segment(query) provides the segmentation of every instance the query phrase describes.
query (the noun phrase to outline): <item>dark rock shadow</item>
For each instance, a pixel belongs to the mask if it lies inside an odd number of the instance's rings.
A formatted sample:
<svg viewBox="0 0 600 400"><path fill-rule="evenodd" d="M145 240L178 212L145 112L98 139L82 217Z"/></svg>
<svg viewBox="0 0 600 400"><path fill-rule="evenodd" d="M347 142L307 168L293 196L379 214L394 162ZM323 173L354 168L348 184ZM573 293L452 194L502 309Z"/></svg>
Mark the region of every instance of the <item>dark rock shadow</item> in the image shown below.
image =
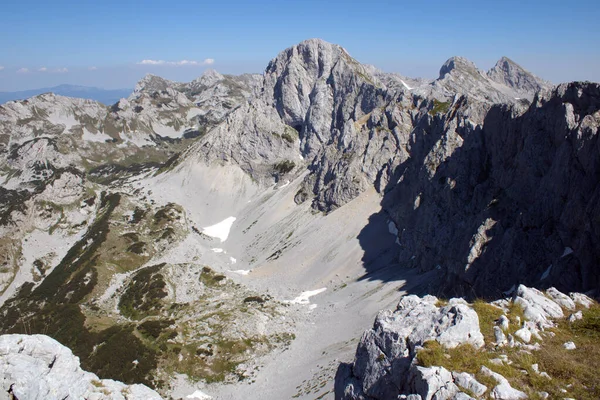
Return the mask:
<svg viewBox="0 0 600 400"><path fill-rule="evenodd" d="M357 237L364 251L363 263L366 273L361 279L389 281L404 279L409 269L420 272L439 271L436 278L430 279L428 292L437 295L493 299L504 297L515 285L522 284L542 288L553 286L564 292L594 290L600 286L600 143L589 117L600 109L600 86L592 83L573 83L555 92L551 99L536 99L523 113L504 105L492 106L480 127L467 123L468 100L463 98L456 102L445 116L425 116L415 123L410 149L410 157L390 174L379 212L373 215ZM389 221L394 221L398 230L398 244L394 244L396 237L388 233L392 240L382 237ZM463 142L448 155L441 151L451 139ZM589 127L580 125L587 118ZM575 122L567 121L571 112Z"/></svg>

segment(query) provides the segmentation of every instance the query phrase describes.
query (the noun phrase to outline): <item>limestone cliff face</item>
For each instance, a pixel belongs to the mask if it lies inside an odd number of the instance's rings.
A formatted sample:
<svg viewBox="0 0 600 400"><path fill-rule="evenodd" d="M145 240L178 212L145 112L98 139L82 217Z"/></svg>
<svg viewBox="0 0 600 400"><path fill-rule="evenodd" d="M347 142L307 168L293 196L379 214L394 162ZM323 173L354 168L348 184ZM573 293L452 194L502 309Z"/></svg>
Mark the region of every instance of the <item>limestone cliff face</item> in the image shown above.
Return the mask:
<svg viewBox="0 0 600 400"><path fill-rule="evenodd" d="M518 282L543 286L553 284L563 290L588 290L599 286L597 265L599 255L595 219L598 209L598 179L600 172L597 154L600 99L599 85L588 83L573 83L559 86L553 91L538 95L529 107L518 105L495 105L489 109L481 123L473 124L466 114L476 105L469 105L467 98L458 106L456 115L448 114L434 123L426 135L416 136L410 159L398 170L398 182L384 198L383 204L400 230L400 262L427 270L439 266L446 274L442 285L448 293L476 293L480 295L496 296Z"/></svg>

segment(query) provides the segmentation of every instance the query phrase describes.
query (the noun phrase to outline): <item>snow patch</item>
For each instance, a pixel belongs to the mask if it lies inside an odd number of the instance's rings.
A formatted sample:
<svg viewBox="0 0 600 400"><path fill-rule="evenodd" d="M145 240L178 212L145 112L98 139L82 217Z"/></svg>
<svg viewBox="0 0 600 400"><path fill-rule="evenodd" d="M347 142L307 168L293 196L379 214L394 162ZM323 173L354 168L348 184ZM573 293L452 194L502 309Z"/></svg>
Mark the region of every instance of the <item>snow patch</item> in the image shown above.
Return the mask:
<svg viewBox="0 0 600 400"><path fill-rule="evenodd" d="M233 257L230 257L230 261L233 265L234 264L238 261Z"/></svg>
<svg viewBox="0 0 600 400"><path fill-rule="evenodd" d="M61 125L65 126L64 130L69 132L72 127L80 124L75 118L73 114L67 114L61 111L52 113L48 116L48 120L51 124L56 125Z"/></svg>
<svg viewBox="0 0 600 400"><path fill-rule="evenodd" d="M197 108L193 108L187 111L186 120L190 121L189 120L203 113L203 112L201 109Z"/></svg>
<svg viewBox="0 0 600 400"><path fill-rule="evenodd" d="M400 81L407 90L411 90L414 88L412 88L402 80L400 80Z"/></svg>
<svg viewBox="0 0 600 400"><path fill-rule="evenodd" d="M327 290L327 288L320 288L322 289L317 289L315 290L302 292L299 296L292 300L288 300L283 302L294 304L310 304L309 298L316 295L321 293Z"/></svg>
<svg viewBox="0 0 600 400"><path fill-rule="evenodd" d="M113 139L108 135L104 133L93 133L88 130L84 128L83 131L82 139L89 142L104 143Z"/></svg>
<svg viewBox="0 0 600 400"><path fill-rule="evenodd" d="M185 397L188 399L205 400L209 400L213 398L199 390L196 390L195 392Z"/></svg>
<svg viewBox="0 0 600 400"><path fill-rule="evenodd" d="M221 248L212 248L211 250L216 253L222 253L225 251Z"/></svg>
<svg viewBox="0 0 600 400"><path fill-rule="evenodd" d="M241 275L245 275L244 276L249 274L252 270L251 269L249 270L237 270L231 272Z"/></svg>
<svg viewBox="0 0 600 400"><path fill-rule="evenodd" d="M151 140L148 134L139 132L121 132L120 136L123 141L123 143L118 144L117 147L122 148L127 147L130 143L138 147L149 146L156 146L155 142Z"/></svg>
<svg viewBox="0 0 600 400"><path fill-rule="evenodd" d="M207 235L212 237L219 238L221 242L225 242L229 235L233 222L237 219L234 217L229 217L224 220L214 225L207 227L203 228L203 233Z"/></svg>

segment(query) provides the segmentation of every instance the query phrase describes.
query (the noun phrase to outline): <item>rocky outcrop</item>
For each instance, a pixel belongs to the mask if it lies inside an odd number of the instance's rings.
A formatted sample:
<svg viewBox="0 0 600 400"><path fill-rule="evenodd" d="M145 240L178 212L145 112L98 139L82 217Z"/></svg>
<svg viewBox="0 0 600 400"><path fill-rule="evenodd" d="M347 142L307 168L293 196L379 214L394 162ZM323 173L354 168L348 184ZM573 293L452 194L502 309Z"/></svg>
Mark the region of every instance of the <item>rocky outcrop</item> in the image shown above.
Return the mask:
<svg viewBox="0 0 600 400"><path fill-rule="evenodd" d="M564 318L560 305L553 299L579 298L579 307L589 307L594 302L588 296L576 293L567 296L554 288L547 289L546 293L520 285L512 297L494 302L500 312L508 312L509 307L521 306L525 320L514 316L511 323L505 315L495 321L494 332L496 339L485 347L483 337L479 329L480 321L476 312L462 299L451 299L446 306L437 306L439 300L432 296L419 297L412 295L401 298L396 311L383 311L377 316L373 328L364 333L358 345L353 363L339 367L335 387L336 399L353 400L357 399L366 400L400 398L415 398L444 400L470 398L466 393L476 397L511 400L526 399L527 395L522 387L513 387L505 377L494 371L494 366L512 363L506 354L498 356L498 350L508 346L522 349L524 353L539 350L543 338L540 334L547 328L555 326L555 320ZM489 387L478 382L473 374L460 371L451 371L443 366L431 365L421 365L417 353L424 348L423 343L432 340L438 341L446 350L462 344L471 344L482 353L494 349L479 370L480 378L491 378L495 384ZM547 379L552 379L548 373L540 371L538 363L530 366L532 372ZM571 341L563 344L566 350L576 350L576 344ZM515 337L508 335L512 340L505 340L510 328L516 328ZM537 345L529 345L532 336L536 337ZM446 353L448 361L454 356Z"/></svg>
<svg viewBox="0 0 600 400"><path fill-rule="evenodd" d="M79 358L74 356L70 350L53 339L43 335L2 335L0 339L0 399L55 400L70 398L75 399L83 398L99 400L103 399L156 400L163 399L159 394L145 386L140 384L128 385L112 380L100 379L94 374L81 370L79 363Z"/></svg>
<svg viewBox="0 0 600 400"><path fill-rule="evenodd" d="M351 368L337 375L336 383L338 398L349 399L382 399L395 398L401 394L419 394L425 399L438 398L451 399L458 391L451 374L447 370L423 368L414 364L416 353L426 341L434 340L449 348L468 343L476 347L484 346L484 340L479 328L479 320L475 311L461 299L451 299L446 306L437 307L438 299L432 296L419 297L412 294L401 299L395 311L383 311L377 316L373 328L364 333L358 345L355 360Z"/></svg>

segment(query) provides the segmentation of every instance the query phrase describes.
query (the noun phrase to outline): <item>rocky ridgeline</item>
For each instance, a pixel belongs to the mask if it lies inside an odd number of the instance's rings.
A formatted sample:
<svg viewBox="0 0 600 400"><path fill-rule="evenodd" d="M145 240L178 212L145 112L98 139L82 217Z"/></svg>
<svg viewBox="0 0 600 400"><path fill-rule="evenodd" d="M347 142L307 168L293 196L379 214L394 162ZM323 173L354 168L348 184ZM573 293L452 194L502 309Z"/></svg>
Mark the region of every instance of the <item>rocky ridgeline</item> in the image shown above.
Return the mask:
<svg viewBox="0 0 600 400"><path fill-rule="evenodd" d="M303 178L295 197L296 204L310 202L314 209L329 213L353 200L372 186L383 196L382 208L398 229L398 263L425 271L439 269L440 277L434 286L442 286L447 296L473 294L497 297L516 283L584 292L599 286L600 276L596 267L600 256L592 223L597 211L599 165L596 149L600 116L600 87L596 83L576 82L553 87L504 57L489 72L479 70L472 62L460 57L450 58L441 68L439 78L432 81L417 81L377 71L354 60L342 47L313 38L283 51L269 63L256 94L197 142L179 159L190 168L199 163L237 165L265 188L274 182Z"/></svg>
<svg viewBox="0 0 600 400"><path fill-rule="evenodd" d="M16 335L0 335L0 399L22 399L45 399L49 400L70 399L80 399L99 400L103 399L152 400L159 400L163 398L157 393L142 384L127 385L120 382L108 379L99 379L95 374L81 370L78 357L74 356L71 350L46 335Z"/></svg>
<svg viewBox="0 0 600 400"><path fill-rule="evenodd" d="M498 366L511 365L510 357L521 354L533 354L542 350L546 351L545 340L556 335L550 328L555 327L558 321L566 318L571 323L583 318L582 311L594 305L594 301L583 294L573 293L568 296L553 288L544 292L520 285L512 298L474 306L459 298L454 298L445 303L433 296L420 297L413 295L403 297L394 311L383 311L377 316L373 328L364 333L359 343L353 364L341 366L336 377L336 398L349 400L386 399L399 398L417 400L459 400L487 398L509 400L527 399L534 389L521 386L513 387L508 379L494 370L504 371ZM450 370L440 365L422 365L432 363L424 356L431 347L450 353L441 355L444 362L458 356L451 349L468 354L466 358L471 358L469 367L479 369L475 374L459 370ZM531 364L531 372L549 381L553 379L547 372L539 371L539 364ZM495 309L499 317L491 321L484 311L490 308ZM572 340L563 344L565 351L576 349L576 344ZM533 394L539 398L549 398L549 394L541 390ZM482 330L492 333L486 345ZM485 357L480 365L476 364L480 354ZM477 379L485 380L488 385L481 383ZM529 373L524 368L521 373Z"/></svg>

